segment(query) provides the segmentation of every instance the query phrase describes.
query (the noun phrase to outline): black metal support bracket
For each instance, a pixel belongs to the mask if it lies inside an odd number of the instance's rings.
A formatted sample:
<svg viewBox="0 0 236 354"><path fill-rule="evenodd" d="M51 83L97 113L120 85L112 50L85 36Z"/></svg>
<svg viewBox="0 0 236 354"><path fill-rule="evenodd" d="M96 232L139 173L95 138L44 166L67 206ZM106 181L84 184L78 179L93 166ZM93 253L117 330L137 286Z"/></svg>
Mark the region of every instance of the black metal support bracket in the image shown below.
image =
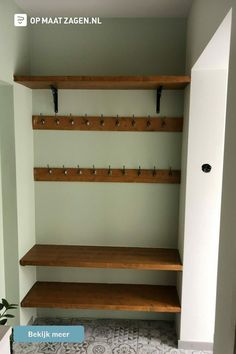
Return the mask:
<svg viewBox="0 0 236 354"><path fill-rule="evenodd" d="M50 86L51 90L53 96L54 110L55 113L58 113L58 89L56 87L52 86L51 87Z"/></svg>
<svg viewBox="0 0 236 354"><path fill-rule="evenodd" d="M163 86L161 86L157 89L156 96L157 94L156 99L156 113L160 113L160 101L163 88Z"/></svg>

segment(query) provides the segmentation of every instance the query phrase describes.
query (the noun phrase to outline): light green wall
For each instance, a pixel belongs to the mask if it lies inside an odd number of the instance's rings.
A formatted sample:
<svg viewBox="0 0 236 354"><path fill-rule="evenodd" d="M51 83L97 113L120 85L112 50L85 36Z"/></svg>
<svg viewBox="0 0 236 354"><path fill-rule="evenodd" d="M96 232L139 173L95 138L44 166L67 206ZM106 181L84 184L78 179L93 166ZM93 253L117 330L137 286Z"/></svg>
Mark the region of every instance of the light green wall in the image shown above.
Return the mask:
<svg viewBox="0 0 236 354"><path fill-rule="evenodd" d="M18 89L18 85L13 86L13 74L25 74L30 72L29 28L18 28L14 27L13 19L14 14L23 12L15 4L13 0L0 0L0 81L9 84L1 86L0 93L1 110L0 115L0 146L1 162L0 171L2 184L0 201L1 205L0 210L3 217L3 227L2 232L0 246L1 248L4 240L4 249L5 273L1 268L1 281L5 277L5 284L0 284L1 290L5 288L5 295L9 302L20 303L21 299L33 284L35 271L34 268L27 270L23 273L19 265L19 257L35 242L34 221L34 186L32 180L33 157L33 142L31 125L32 105L31 91L27 89ZM12 321L8 321L12 324L26 324L34 312L20 309L16 311L17 317Z"/></svg>
<svg viewBox="0 0 236 354"><path fill-rule="evenodd" d="M4 247L3 228L3 215L2 196L2 183L1 172L0 174L0 285L1 283L0 292L0 298L5 298L6 294L5 293L5 266L4 251ZM0 152L0 167L1 165L1 150Z"/></svg>
<svg viewBox="0 0 236 354"><path fill-rule="evenodd" d="M68 184L60 185L36 184L36 216L37 242L50 242L96 244L118 244L175 247L176 243L179 187L173 186ZM101 27L48 26L31 28L31 74L72 74L104 75L115 74L129 75L136 74L182 74L184 66L185 36L186 20L128 19L106 19ZM159 167L180 167L181 134L160 134L157 140L155 134L142 135L102 133L98 135L93 133L43 133L35 132L35 164L43 164L47 162L54 164L77 163L77 159L84 165L125 164L130 167L138 165L152 167L154 163ZM4 247L7 258L6 267L13 267L15 279L9 276L10 281L15 280L16 294L18 302L34 281L34 268L18 270L18 259L34 242L34 220L33 189L30 181L32 168L32 133L30 125L30 91L15 85L12 98L11 109L15 108L13 119L6 123L11 125L10 133L17 135L8 140L12 147L16 144L16 152L10 165L14 170L8 181L16 188L11 190L14 201L10 209L14 216L15 224L11 223L9 227L14 228L15 257L9 257L10 245ZM115 114L154 114L155 92L70 92L60 92L60 109L66 113ZM13 74L25 74L29 72L29 29L13 27L13 14L20 11L12 1L0 1L0 35L1 51L6 54L0 58L1 70L0 80L12 83ZM38 279L86 280L115 281L140 282L170 284L175 283L175 275L170 273L96 270L59 270L38 269ZM183 102L182 93L169 93L163 94L162 114L181 115ZM51 99L48 92L39 91L34 93L34 112L51 113ZM21 311L21 322L25 324L33 312ZM1 154L7 147L6 137L3 136ZM99 316L115 316L115 313L103 313ZM128 313L117 313L116 316L132 316ZM4 207L3 213L8 213L8 208ZM67 214L64 223L59 223ZM145 315L131 314L137 317ZM90 311L84 314L90 316ZM165 151L165 160L162 156Z"/></svg>
<svg viewBox="0 0 236 354"><path fill-rule="evenodd" d="M83 183L43 183L37 182L35 186L36 200L36 231L38 243L51 243L130 246L163 247L176 247L177 243L179 185L170 185ZM153 168L154 164L160 168L180 168L181 133L146 133L116 133L35 131L34 137L35 145L35 166L63 166L90 166L94 164L98 167L107 166L120 167L124 164L128 167L136 167ZM72 91L60 92L60 106L62 112L83 113L95 114L102 111L104 115L129 114L133 111L137 115L148 113L154 114L155 96L153 92L143 91L114 91L110 92ZM71 269L48 269L43 268L37 270L37 278L41 280L86 281L148 283L174 284L176 275L170 273L148 272ZM162 109L167 115L181 115L183 108L183 94L179 93L168 92L163 94ZM33 92L33 106L34 113L51 113L51 97L49 91ZM144 314L117 313L102 312L101 316L148 317ZM81 312L85 315L92 316L89 312ZM40 314L51 313L47 311L40 311Z"/></svg>
<svg viewBox="0 0 236 354"><path fill-rule="evenodd" d="M102 245L160 247L177 247L178 219L179 185L64 183L37 183L35 185L36 209L36 235L38 243L48 243ZM95 74L99 75L120 74L126 75L139 74L183 74L185 62L185 20L133 19L108 19L99 27L51 27L41 26L32 28L32 73L37 74ZM147 133L75 132L34 131L35 166L76 166L89 167L94 164L98 167L108 166L117 167L121 166L151 168L155 165L160 168L180 168L182 133ZM59 114L118 115L155 115L155 91L119 91L59 90ZM37 268L37 279L42 280L77 281L164 284L174 284L177 276L170 272L141 272L125 270L83 269L67 269ZM183 92L164 91L161 103L161 115L178 116L183 115ZM33 91L33 114L53 114L53 109L51 93L46 90ZM155 314L120 312L79 311L80 316L98 317L159 318ZM39 310L38 315L55 314L72 315L67 311L59 311ZM167 319L172 316L158 316Z"/></svg>
<svg viewBox="0 0 236 354"><path fill-rule="evenodd" d="M31 66L32 74L45 75L138 75L164 74L173 75L183 74L185 59L185 41L186 19L148 19L128 18L124 19L114 18L103 19L103 24L99 25L75 26L71 25L51 26L32 26L31 47Z"/></svg>
<svg viewBox="0 0 236 354"><path fill-rule="evenodd" d="M13 19L14 13L21 13L22 10L15 4L13 0L0 0L0 66L0 80L10 83L14 82L13 81L13 74L25 74L29 73L30 68L30 64L29 35L29 31L27 27L14 27Z"/></svg>
<svg viewBox="0 0 236 354"><path fill-rule="evenodd" d="M228 12L233 2L232 0L194 0L189 15L187 25L187 31L186 64L186 68L188 72L189 72L210 40L217 29Z"/></svg>

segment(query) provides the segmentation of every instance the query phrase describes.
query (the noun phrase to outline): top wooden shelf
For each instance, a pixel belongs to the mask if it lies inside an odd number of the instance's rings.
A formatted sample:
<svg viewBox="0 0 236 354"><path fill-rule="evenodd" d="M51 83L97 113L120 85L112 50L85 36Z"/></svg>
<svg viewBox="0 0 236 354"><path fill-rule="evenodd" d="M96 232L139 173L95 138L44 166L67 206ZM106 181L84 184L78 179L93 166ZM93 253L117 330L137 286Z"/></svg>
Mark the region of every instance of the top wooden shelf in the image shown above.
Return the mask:
<svg viewBox="0 0 236 354"><path fill-rule="evenodd" d="M162 86L163 89L184 89L190 82L190 76L14 76L14 81L27 87L33 89L48 89L52 86L61 89L128 89L156 89Z"/></svg>

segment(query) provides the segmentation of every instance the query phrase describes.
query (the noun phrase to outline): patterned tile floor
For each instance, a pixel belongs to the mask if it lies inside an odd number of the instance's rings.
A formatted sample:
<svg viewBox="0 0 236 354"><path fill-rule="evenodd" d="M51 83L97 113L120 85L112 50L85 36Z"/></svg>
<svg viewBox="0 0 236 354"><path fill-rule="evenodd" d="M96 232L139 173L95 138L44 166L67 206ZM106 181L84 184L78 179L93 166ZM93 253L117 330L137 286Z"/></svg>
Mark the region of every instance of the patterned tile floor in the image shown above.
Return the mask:
<svg viewBox="0 0 236 354"><path fill-rule="evenodd" d="M125 320L115 320L103 319L91 320L71 318L39 318L35 320L34 324L39 325L85 325L85 341L79 344L77 343L14 343L14 354L207 354L213 352L186 351L177 349L177 340L173 322L159 321Z"/></svg>

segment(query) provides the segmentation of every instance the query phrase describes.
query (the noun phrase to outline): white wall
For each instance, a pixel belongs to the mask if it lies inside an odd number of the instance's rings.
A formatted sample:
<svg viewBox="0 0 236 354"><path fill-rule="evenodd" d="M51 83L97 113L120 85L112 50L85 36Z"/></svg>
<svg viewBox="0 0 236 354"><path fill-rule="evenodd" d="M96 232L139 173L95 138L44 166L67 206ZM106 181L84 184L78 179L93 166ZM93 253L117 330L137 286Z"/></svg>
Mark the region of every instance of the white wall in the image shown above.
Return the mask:
<svg viewBox="0 0 236 354"><path fill-rule="evenodd" d="M235 133L236 131L236 123L235 119L236 113L236 102L235 98L236 86L236 67L235 63L236 53L236 9L234 2L233 11L231 46L229 73L228 100L227 105L227 114L225 138L224 170L222 200L221 226L219 255L218 278L216 314L215 331L215 337L214 354L234 354L234 350L236 311L236 282L235 278L236 260L236 240L235 236L236 222L236 210L235 205L236 195L235 191L236 169L235 157L236 145Z"/></svg>
<svg viewBox="0 0 236 354"><path fill-rule="evenodd" d="M181 341L188 342L208 342L213 343L214 330L216 287L219 233L222 177L223 163L224 131L226 105L227 71L219 70L198 70L192 72L192 79L190 101L190 112L187 174L185 220L184 256L183 260L184 268L183 272L182 293L181 331L180 335ZM212 170L208 175L201 170L202 163L210 163Z"/></svg>
<svg viewBox="0 0 236 354"><path fill-rule="evenodd" d="M1 244L1 248L3 267L1 270L1 287L2 296L7 298L9 302L19 304L23 297L33 284L36 278L36 273L34 268L22 269L19 264L19 260L25 253L35 242L35 224L33 170L33 137L31 125L32 107L32 95L30 90L16 85L13 93L13 86L7 85L0 87L0 102L1 106L0 121L1 178L1 208L2 212L1 217L2 225ZM16 317L13 322L25 324L35 312L19 308L15 313Z"/></svg>
<svg viewBox="0 0 236 354"><path fill-rule="evenodd" d="M10 354L10 337L12 333L12 330L10 326L5 326L7 325L0 327L0 350L2 354Z"/></svg>
<svg viewBox="0 0 236 354"><path fill-rule="evenodd" d="M0 123L0 140L1 160L2 202L3 235L4 249L5 289L5 295L10 303L19 303L19 281L18 258L18 241L16 195L16 178L15 155L14 128L13 94L13 90L11 86L1 86L0 95L1 110ZM15 310L17 322L19 319L19 310Z"/></svg>
<svg viewBox="0 0 236 354"><path fill-rule="evenodd" d="M189 73L194 64L197 60L205 47L229 10L231 3L230 1L205 1L200 0L194 1L188 21L187 42L187 72ZM206 245L206 240L202 238L202 232L195 236L199 242L196 249L193 254L193 259L189 260L190 267L187 271L186 277L192 276L191 282L192 296L192 309L189 302L189 314L196 313L196 318L199 319L199 315L195 309L202 311L202 308L197 307L195 291L196 291L195 276L193 276L194 264L195 254L199 260L195 259L195 264L199 263L199 268L195 267L195 271L201 270L200 278L196 280L203 281L208 273L207 289L213 286L216 279L216 273L215 268L213 273L209 274L209 270L213 267L208 265L209 255L204 256L201 263L201 258L203 254L202 247ZM216 320L216 329L215 340L218 344L215 344L214 353L217 349L217 353L232 353L229 350L229 341L226 332L229 328L229 322L231 323L230 327L231 329L230 334L232 338L233 329L231 317L232 317L232 308L230 314L230 304L228 304L225 312L223 307L226 303L222 300L220 309L217 309ZM198 333L194 340L207 340L206 335L210 333L211 340L213 340L214 332L214 316L212 302L210 302L210 307L206 309L208 315L203 326L199 328L195 325L195 321L190 322L191 326L189 328L182 326L182 336L184 331L185 335L188 336L196 330ZM184 257L188 256L188 242L184 242L184 231L188 227L184 222L184 214L188 196L185 193L185 188L182 188L181 193L180 228L179 246L182 254L184 247ZM189 153L191 142L190 136L191 126L188 131L188 126L191 125L191 120L188 122L188 115L186 115L184 134L182 173L186 170L186 161L190 158ZM222 276L221 285L218 278L218 287L221 293L227 294L230 282L232 283L230 276L230 272L226 273L226 267L224 267L224 277ZM197 300L202 299L206 306L207 296L206 288L203 287L197 291L197 293L201 290L200 295ZM205 146L204 134L200 138L200 151L199 156L201 153L202 145ZM220 244L219 255L219 264L226 262L226 258L221 260L221 253L222 249ZM214 58L220 59L224 42ZM211 323L204 335L203 330L211 317ZM217 185L215 184L210 186L207 191L207 195ZM207 221L204 225L208 225L209 218L213 215L208 211L207 217ZM215 254L217 250L216 247L218 240L213 238ZM206 123L201 120L201 114L197 118L204 126L204 133ZM223 279L228 281L228 288L223 285ZM215 98L212 105L217 106L219 101ZM216 151L219 147L218 140L213 151ZM183 301L189 301L187 295L182 297ZM217 258L216 253L212 264L216 264ZM214 226L217 235L218 220ZM202 82L201 90L205 91L204 82ZM228 262L233 264L229 254ZM226 129L226 146L227 144L227 127ZM222 153L217 164L221 162ZM183 284L183 290L186 284L184 279ZM215 294L213 294L212 300L214 303ZM186 274L186 265L184 261L184 268ZM224 236L221 231L221 241ZM202 100L199 106L201 111ZM205 151L204 158L208 157ZM184 317L182 309L182 322ZM214 97L219 97L217 92ZM188 104L185 111L188 112ZM214 255L211 249L210 255ZM231 290L229 296L233 296ZM213 134L213 129L211 128L211 134ZM215 121L214 123L214 133L215 131ZM231 220L231 230L233 225ZM202 226L197 225L197 229ZM200 248L200 258L198 252ZM202 337L197 336L202 333ZM188 183L186 187L188 190ZM203 317L205 320L205 313ZM219 343L222 345L219 347Z"/></svg>
<svg viewBox="0 0 236 354"><path fill-rule="evenodd" d="M14 88L14 113L15 144L16 166L16 182L17 204L18 244L18 261L35 243L35 209L34 186L33 177L34 155L33 136L31 119L32 117L32 91L15 83ZM32 267L23 267L19 266L19 294L21 301L36 280L36 270ZM34 309L28 309L20 308L21 322L23 324L27 323L30 319L36 313Z"/></svg>

